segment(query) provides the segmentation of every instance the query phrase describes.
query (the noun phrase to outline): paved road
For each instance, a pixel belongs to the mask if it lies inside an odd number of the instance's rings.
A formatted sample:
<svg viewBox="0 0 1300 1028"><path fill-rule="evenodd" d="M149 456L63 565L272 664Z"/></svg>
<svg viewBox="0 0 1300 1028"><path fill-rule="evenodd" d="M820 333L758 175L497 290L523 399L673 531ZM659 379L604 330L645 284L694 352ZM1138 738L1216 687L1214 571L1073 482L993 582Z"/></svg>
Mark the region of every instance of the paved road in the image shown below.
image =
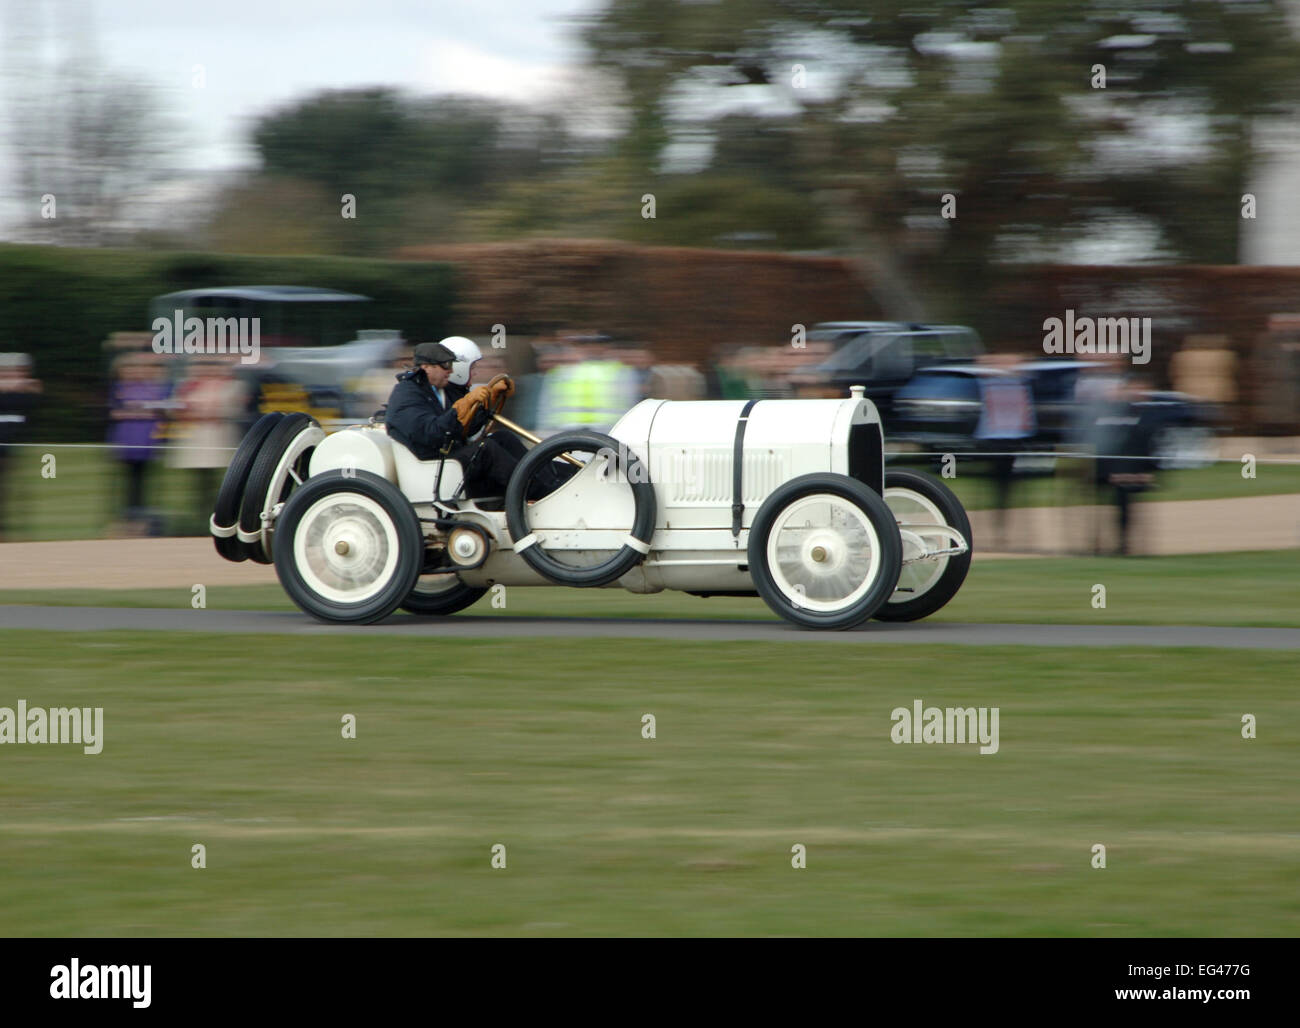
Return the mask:
<svg viewBox="0 0 1300 1028"><path fill-rule="evenodd" d="M918 644L1071 646L1097 647L1134 646L1204 647L1236 649L1300 650L1300 629L1182 626L963 624L926 621L903 625L874 622L851 632L805 632L775 618L771 621L591 618L531 618L501 615L457 615L448 619L421 618L400 614L374 626L335 626L321 624L300 613L217 610L27 606L0 606L0 628L83 632L120 629L166 632L192 631L224 633L389 635L465 639L512 637L585 638L595 637L711 641L773 641L812 645L893 643Z"/></svg>

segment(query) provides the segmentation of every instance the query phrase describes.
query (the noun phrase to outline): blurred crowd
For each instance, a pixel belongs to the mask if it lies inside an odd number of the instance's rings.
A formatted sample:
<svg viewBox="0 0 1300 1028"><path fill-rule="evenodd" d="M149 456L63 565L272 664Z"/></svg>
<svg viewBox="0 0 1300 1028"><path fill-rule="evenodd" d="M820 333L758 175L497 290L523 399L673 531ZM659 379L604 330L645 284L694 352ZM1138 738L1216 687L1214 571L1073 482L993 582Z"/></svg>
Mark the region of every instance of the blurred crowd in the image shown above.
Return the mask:
<svg viewBox="0 0 1300 1028"><path fill-rule="evenodd" d="M15 445L25 441L31 413L42 391L42 383L32 375L32 360L26 353L0 353L0 540L4 539L9 529L8 516L10 501L7 485L9 481L9 467L15 452Z"/></svg>
<svg viewBox="0 0 1300 1028"><path fill-rule="evenodd" d="M965 366L974 400L964 448L942 443L916 449L930 462L950 448L962 452L962 473L988 477L997 534L989 543L998 549L1022 549L1007 531L1007 516L1021 482L1066 469L1073 503L1113 506L1115 550L1130 551L1135 498L1156 484L1162 407L1151 402L1153 383L1123 357L1098 357L1077 368L1069 390L1046 409L1039 380L1046 362L995 352ZM248 427L266 409L304 409L326 423L340 411L313 408L310 390L289 385L261 386L225 357L197 357L184 362L135 347L112 354L106 447L116 468L111 534L162 534L170 512L160 501L155 468L187 478L183 531L205 528L226 465ZM772 398L842 395L818 367L834 352L830 342L734 347L699 365L657 363L652 348L586 329L529 340L512 339L508 347L483 346L472 384L508 373L517 383L507 416L541 436L572 429L607 432L625 412L646 396L678 400ZM1173 387L1219 411L1237 401L1237 359L1221 336L1190 337L1169 366ZM0 535L7 529L7 482L16 444L27 440L29 418L42 392L26 354L0 354ZM349 383L348 422L384 408L398 374L409 368L414 339L396 349L389 363L369 369ZM905 411L885 415L887 444L906 450L915 437ZM1048 448L1085 459L1059 461L1031 455Z"/></svg>

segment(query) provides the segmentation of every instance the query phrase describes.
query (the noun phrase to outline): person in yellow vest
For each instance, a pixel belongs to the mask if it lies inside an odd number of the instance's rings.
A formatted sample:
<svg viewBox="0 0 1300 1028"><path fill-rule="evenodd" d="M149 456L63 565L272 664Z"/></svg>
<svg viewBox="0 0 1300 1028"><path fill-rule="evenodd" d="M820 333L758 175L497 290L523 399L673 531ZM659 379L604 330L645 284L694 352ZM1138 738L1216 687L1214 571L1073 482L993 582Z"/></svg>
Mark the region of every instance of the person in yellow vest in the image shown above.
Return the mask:
<svg viewBox="0 0 1300 1028"><path fill-rule="evenodd" d="M542 407L539 411L539 426L547 431L585 430L606 433L639 400L636 373L620 360L616 351L602 342L579 348L580 360L552 368L547 374L544 383Z"/></svg>

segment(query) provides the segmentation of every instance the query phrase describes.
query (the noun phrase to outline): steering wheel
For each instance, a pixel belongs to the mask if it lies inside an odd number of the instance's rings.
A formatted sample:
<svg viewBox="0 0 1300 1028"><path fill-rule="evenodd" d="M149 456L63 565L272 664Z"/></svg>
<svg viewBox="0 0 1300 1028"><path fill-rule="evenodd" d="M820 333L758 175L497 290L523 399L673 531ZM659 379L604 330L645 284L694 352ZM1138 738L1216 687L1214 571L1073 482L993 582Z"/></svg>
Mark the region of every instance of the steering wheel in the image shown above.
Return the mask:
<svg viewBox="0 0 1300 1028"><path fill-rule="evenodd" d="M497 416L503 409L508 398L508 393L505 389L499 393L499 397L494 407L490 401L482 407L488 414L489 423L495 421ZM504 374L497 374L488 384L487 388L490 390L502 381L513 384L509 376Z"/></svg>
<svg viewBox="0 0 1300 1028"><path fill-rule="evenodd" d="M497 424L535 445L540 444L542 439L525 428L499 415L508 397L507 392L503 390L495 406L484 404L482 408L488 415L488 423L485 428L481 442L485 442L489 431ZM571 465L580 468L584 466L582 462L576 459L571 454L563 453L559 457ZM500 381L511 382L510 377L502 373L493 378L488 385L489 390Z"/></svg>

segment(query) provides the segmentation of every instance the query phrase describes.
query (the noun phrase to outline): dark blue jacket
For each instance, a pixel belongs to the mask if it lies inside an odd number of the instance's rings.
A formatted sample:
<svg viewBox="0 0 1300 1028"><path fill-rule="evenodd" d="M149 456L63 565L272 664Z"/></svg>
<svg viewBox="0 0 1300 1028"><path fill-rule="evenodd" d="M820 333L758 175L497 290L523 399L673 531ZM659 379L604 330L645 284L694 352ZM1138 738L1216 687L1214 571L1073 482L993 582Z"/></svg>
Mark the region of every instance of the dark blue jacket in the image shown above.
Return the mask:
<svg viewBox="0 0 1300 1028"><path fill-rule="evenodd" d="M421 460L437 459L445 449L460 444L465 436L452 404L467 394L468 389L449 383L444 389L447 405L441 406L423 371L400 374L389 398L385 418L388 434L405 445ZM484 417L480 410L470 424L475 431Z"/></svg>

